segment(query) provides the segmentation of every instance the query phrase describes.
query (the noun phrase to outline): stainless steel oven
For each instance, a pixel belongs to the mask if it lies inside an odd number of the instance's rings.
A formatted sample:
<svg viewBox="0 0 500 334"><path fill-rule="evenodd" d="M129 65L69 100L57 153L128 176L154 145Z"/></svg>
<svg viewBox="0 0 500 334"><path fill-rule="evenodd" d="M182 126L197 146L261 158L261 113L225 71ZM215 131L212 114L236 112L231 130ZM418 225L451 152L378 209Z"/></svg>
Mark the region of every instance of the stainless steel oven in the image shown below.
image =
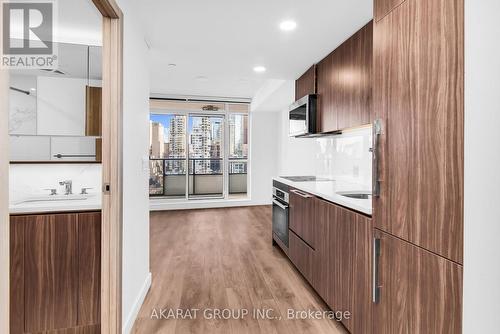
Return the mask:
<svg viewBox="0 0 500 334"><path fill-rule="evenodd" d="M279 238L287 248L289 244L289 201L288 186L274 181L273 184L273 194L272 229L275 236Z"/></svg>

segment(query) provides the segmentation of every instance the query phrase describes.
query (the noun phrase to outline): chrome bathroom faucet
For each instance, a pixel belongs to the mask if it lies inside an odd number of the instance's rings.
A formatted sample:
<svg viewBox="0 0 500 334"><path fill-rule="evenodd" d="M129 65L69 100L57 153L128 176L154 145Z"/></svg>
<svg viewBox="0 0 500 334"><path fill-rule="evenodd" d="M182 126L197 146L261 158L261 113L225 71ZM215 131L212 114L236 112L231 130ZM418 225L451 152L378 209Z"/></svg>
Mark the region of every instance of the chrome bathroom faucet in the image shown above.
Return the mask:
<svg viewBox="0 0 500 334"><path fill-rule="evenodd" d="M70 180L65 180L67 181L62 181L58 183L62 186L64 185L65 187L65 195L71 195L73 194L72 189L72 181Z"/></svg>

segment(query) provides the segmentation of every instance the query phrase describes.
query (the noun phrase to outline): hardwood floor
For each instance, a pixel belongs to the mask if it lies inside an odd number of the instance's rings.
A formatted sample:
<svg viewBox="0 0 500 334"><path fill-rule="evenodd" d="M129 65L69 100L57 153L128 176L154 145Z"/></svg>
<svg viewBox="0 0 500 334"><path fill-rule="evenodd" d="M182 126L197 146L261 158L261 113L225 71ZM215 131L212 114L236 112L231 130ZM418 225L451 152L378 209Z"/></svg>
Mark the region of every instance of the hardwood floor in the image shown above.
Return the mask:
<svg viewBox="0 0 500 334"><path fill-rule="evenodd" d="M238 333L315 333L347 333L340 323L328 319L287 319L288 309L299 311L306 310L327 310L326 306L280 250L272 246L271 235L271 208L267 206L160 212L151 214L151 268L153 277L152 286L141 309L132 333ZM210 316L214 314L213 309L249 310L249 314L241 319L206 319L205 315ZM161 309L199 309L195 319L169 318L169 310L160 316ZM271 309L273 319L257 319L252 316L253 309Z"/></svg>

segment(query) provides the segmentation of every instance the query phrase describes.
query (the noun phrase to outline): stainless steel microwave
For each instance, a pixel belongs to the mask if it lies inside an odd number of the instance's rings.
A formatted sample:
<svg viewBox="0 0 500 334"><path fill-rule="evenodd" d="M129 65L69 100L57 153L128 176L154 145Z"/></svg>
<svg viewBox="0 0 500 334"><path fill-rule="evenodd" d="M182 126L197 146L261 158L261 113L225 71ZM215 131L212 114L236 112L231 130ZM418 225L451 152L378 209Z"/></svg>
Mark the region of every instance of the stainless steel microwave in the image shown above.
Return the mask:
<svg viewBox="0 0 500 334"><path fill-rule="evenodd" d="M307 95L302 98L294 103L289 107L289 135L292 137L308 136L316 133L317 105L317 95L311 94L312 95Z"/></svg>

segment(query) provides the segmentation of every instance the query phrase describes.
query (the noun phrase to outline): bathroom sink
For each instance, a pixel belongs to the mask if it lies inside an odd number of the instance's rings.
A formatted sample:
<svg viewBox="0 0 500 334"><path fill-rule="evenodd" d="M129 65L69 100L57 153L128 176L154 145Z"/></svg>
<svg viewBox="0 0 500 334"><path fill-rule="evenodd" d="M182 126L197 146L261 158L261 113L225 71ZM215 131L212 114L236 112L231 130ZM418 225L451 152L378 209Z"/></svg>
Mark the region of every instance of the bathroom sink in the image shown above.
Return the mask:
<svg viewBox="0 0 500 334"><path fill-rule="evenodd" d="M37 196L31 197L18 201L14 203L16 205L28 203L48 202L59 201L67 201L86 200L94 196L95 195L89 194L73 194L71 195L53 195Z"/></svg>
<svg viewBox="0 0 500 334"><path fill-rule="evenodd" d="M346 197L356 199L371 199L372 197L372 196L371 192L361 191L352 191L348 192L337 192L337 194Z"/></svg>

